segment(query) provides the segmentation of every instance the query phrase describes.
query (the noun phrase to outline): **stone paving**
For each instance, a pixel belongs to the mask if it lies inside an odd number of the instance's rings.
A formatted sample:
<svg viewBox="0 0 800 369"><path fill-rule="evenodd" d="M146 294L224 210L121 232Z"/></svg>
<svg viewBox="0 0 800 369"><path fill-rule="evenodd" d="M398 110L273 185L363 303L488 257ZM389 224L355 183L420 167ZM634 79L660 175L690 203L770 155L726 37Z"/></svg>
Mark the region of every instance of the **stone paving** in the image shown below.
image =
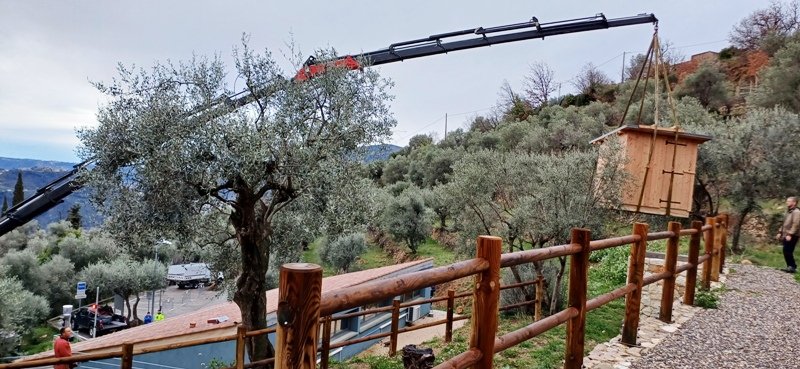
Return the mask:
<svg viewBox="0 0 800 369"><path fill-rule="evenodd" d="M661 321L656 317L643 314L640 318L637 340L638 345L630 347L620 342L621 335L617 336L608 342L596 346L584 360L584 369L627 369L633 365L651 350L680 329L682 325L692 319L696 313L704 309L682 304L682 296L676 295L676 300L673 305L672 323L668 324ZM657 315L658 309L651 305L643 305L642 310ZM725 275L720 275L720 282L712 282L712 289L720 288L726 279Z"/></svg>

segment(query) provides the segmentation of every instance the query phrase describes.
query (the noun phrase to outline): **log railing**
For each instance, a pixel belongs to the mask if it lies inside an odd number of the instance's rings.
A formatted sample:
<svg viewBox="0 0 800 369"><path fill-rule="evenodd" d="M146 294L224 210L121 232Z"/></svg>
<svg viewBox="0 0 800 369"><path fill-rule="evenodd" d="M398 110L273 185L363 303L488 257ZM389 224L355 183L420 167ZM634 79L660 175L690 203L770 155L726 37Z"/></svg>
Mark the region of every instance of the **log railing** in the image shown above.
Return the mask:
<svg viewBox="0 0 800 369"><path fill-rule="evenodd" d="M479 236L477 246L477 255L474 259L336 290L321 294L321 268L311 264L288 264L281 267L281 284L277 327L248 332L241 327L232 335L139 349L129 342L123 343L118 351L97 354L79 355L68 358L52 358L0 364L0 369L28 368L115 358L121 358L121 369L132 369L135 355L169 350L222 341L236 340L236 364L231 369L242 369L274 362L278 368L314 368L316 364L320 321L325 328L332 320L356 316L360 312L331 317L336 313L389 299L427 287L471 276L475 277L472 315L452 318L453 299L460 296L448 290L448 296L428 300L448 301L448 322L471 318L470 349L442 363L436 368L492 368L494 354L516 345L566 322L567 332L564 368L580 368L583 360L586 313L625 295L625 316L621 340L628 345L636 345L642 287L664 279L663 293L660 320L670 322L674 282L677 273L687 272L684 304L693 305L698 269L702 263L702 288L709 289L711 280L717 280L724 264L727 227L727 216L706 218L706 226L695 220L691 229L682 230L679 223L671 222L668 231L649 233L647 224L635 223L633 235L592 241L588 230L574 229L570 244L504 254L500 254L502 242L498 237ZM567 308L527 326L500 336L496 337L500 289L519 285L499 286L500 268L549 259L561 256L570 256L570 267ZM591 251L632 244L628 281L621 287L587 301L588 258ZM277 358L244 364L244 354L246 337L277 332ZM644 277L644 258L648 241L668 239L665 272ZM676 266L678 245L680 236L690 236L688 262L680 267ZM418 329L421 325L400 329L393 325L393 331L350 341L351 344ZM398 302L380 311L396 311L405 306ZM325 344L323 339L323 353L342 344ZM700 240L705 239L704 255L700 255ZM434 301L416 301L404 305L425 303Z"/></svg>

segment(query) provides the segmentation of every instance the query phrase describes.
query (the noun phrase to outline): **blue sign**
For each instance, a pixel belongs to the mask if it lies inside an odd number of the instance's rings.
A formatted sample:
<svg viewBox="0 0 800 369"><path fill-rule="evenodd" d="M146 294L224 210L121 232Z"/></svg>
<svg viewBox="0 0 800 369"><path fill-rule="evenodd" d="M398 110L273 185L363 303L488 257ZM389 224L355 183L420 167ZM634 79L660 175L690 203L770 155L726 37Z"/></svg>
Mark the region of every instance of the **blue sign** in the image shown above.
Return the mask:
<svg viewBox="0 0 800 369"><path fill-rule="evenodd" d="M79 282L77 285L77 291L85 291L87 286L86 283L87 282Z"/></svg>

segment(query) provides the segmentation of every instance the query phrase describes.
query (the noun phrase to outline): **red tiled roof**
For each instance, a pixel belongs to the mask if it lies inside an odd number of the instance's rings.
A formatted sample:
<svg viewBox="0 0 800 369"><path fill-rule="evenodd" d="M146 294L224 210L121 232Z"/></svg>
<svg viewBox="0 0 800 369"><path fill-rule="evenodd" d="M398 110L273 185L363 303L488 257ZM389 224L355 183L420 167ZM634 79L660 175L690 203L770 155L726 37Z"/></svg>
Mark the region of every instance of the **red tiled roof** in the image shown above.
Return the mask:
<svg viewBox="0 0 800 369"><path fill-rule="evenodd" d="M241 313L239 308L233 301L189 313L144 325L138 326L101 337L73 344L72 351L85 353L106 348L116 347L125 342L140 343L157 341L221 329L232 330L241 320ZM431 258L404 263L323 278L322 285L323 293L364 283L402 270L426 262ZM278 302L278 288L267 291L267 314L271 313L276 311ZM53 350L30 356L20 360L29 360L50 357L54 354ZM220 316L227 316L229 320L219 324L207 323L208 319ZM190 328L190 323L196 323L195 328Z"/></svg>

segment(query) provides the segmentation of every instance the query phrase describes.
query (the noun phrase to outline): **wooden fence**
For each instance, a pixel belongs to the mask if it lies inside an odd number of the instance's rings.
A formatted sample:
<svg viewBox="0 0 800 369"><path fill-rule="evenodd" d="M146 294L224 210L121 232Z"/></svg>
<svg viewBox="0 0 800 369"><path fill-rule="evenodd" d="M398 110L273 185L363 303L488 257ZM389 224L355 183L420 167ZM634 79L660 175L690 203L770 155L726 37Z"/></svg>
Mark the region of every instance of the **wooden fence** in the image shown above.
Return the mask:
<svg viewBox="0 0 800 369"><path fill-rule="evenodd" d="M690 229L681 229L680 223L671 222L667 231L648 233L648 224L635 222L632 235L592 241L588 229L572 229L571 243L551 247L501 254L502 241L499 237L479 236L477 244L477 255L474 259L378 281L374 281L321 294L322 268L312 264L288 264L281 267L277 327L247 332L243 326L238 327L237 334L136 350L133 343L123 343L119 351L62 358L53 358L0 364L0 369L32 368L57 364L116 358L121 358L121 369L131 369L136 355L231 340L236 340L236 364L231 369L243 369L274 362L276 368L316 368L320 339L319 322L323 327L322 353L324 363L328 351L345 343L330 344L330 322L347 316L333 314L390 299L413 291L470 276L475 277L469 349L440 364L435 368L492 368L494 355L566 322L565 369L581 368L583 360L586 313L625 295L625 314L622 332L622 343L636 345L643 286L664 280L659 318L666 323L671 321L676 275L686 271L686 291L682 302L693 306L698 268L702 264L702 288L709 289L711 280L717 280L724 264L727 229L727 215L706 218L706 225L694 220ZM560 257L570 256L569 281L566 309L507 334L497 337L500 289L518 287L518 285L500 286L500 268ZM628 278L626 285L587 301L589 256L590 252L631 244L631 253ZM247 338L273 332L277 335L276 358L245 364L245 342ZM644 263L647 241L668 239L664 271L644 278ZM448 319L398 330L397 324L400 308L432 301L419 301L403 304L396 300L392 307L372 309L393 312L391 337L404 332L432 325L443 324L466 317L452 318L452 300L458 296L448 290ZM677 267L679 241L682 236L690 236L688 262ZM350 340L347 345L382 337L376 335ZM700 255L701 238L705 241L704 253Z"/></svg>

